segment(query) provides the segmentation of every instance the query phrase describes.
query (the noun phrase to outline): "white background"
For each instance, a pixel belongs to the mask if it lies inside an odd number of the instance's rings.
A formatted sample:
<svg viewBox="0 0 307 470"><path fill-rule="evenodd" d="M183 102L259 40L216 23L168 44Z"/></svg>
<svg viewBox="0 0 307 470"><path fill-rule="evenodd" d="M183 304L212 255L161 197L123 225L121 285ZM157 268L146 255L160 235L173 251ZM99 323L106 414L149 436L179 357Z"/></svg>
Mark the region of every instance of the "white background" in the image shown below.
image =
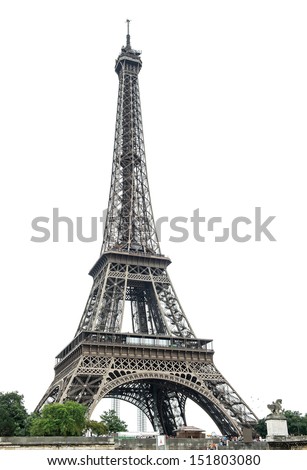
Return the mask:
<svg viewBox="0 0 307 470"><path fill-rule="evenodd" d="M254 217L254 207L262 206L263 218L277 216L269 227L277 242L261 241L214 243L212 238L203 243L194 241L190 224L190 238L184 243L168 242L170 231L162 232L162 252L173 260L169 273L186 314L199 338L214 338L215 365L261 419L268 414L267 404L280 397L286 409L307 413L305 360L306 352L306 139L307 103L306 82L307 7L304 1L116 1L12 1L3 1L0 6L1 192L1 291L0 392L15 391L24 394L27 411L33 410L53 379L54 358L73 338L91 287L91 278L86 274L98 258L102 236L95 243L67 242L65 227L61 229L59 242L32 243L31 220L39 216L52 217L52 208L58 207L61 215L72 218L83 217L86 229L90 230L90 217L99 217L107 204L111 170L118 80L114 70L115 60L125 42L126 18L131 19L131 41L134 48L142 50L143 68L139 76L150 187L155 217L191 217L195 208L205 217L222 216L226 226L236 216ZM189 405L187 414L188 424L212 431L215 427L202 411ZM135 412L124 408L121 417L128 422L130 431L136 430Z"/></svg>

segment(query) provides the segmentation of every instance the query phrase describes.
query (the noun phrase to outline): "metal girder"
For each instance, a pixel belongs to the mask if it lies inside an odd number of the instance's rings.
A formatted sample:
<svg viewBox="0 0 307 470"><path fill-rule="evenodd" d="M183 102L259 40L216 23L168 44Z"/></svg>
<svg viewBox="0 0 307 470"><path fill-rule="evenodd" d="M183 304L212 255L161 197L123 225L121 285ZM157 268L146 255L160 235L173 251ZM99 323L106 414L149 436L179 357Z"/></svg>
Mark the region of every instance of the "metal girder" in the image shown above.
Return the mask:
<svg viewBox="0 0 307 470"><path fill-rule="evenodd" d="M56 378L38 408L51 399L55 401L75 400L86 405L90 415L103 397L110 397L123 399L138 406L148 417L155 428L172 436L176 429L185 422L185 402L188 397L198 404L212 418L223 434L240 435L244 427L253 427L258 420L251 410L217 369L213 362L213 352L205 352L201 346L193 349L187 344L174 349L171 343L167 346L159 344L155 346L141 342L129 342L125 347L118 334L118 344L109 339L101 340L99 344L84 340L60 361L56 367ZM69 356L76 357L73 366ZM198 361L193 360L194 354L198 354Z"/></svg>
<svg viewBox="0 0 307 470"><path fill-rule="evenodd" d="M108 209L101 253L112 250L129 251L153 254L160 254L159 243L152 211L147 172L142 121L138 76L141 66L141 58L131 49L125 51L118 59L116 68L119 78L119 85L112 172Z"/></svg>
<svg viewBox="0 0 307 470"><path fill-rule="evenodd" d="M95 278L92 289L81 320L76 335L83 331L101 331L120 332L125 309L127 305L126 300L131 303L130 312L132 316L133 331L137 333L166 334L181 337L196 337L180 304L165 268L154 268L145 265L142 257L137 255L133 256L138 260L139 264L128 264L129 260L121 262L121 253L112 253L112 262L108 262Z"/></svg>

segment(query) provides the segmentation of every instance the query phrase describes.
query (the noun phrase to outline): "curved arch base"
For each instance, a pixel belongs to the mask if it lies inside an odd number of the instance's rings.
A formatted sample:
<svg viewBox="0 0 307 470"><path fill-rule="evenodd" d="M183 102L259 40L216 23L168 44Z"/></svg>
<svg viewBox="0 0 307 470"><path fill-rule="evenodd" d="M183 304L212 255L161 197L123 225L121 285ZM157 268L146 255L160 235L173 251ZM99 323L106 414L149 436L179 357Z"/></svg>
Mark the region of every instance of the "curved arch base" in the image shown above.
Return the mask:
<svg viewBox="0 0 307 470"><path fill-rule="evenodd" d="M167 435L174 435L177 428L186 424L185 415L185 399L189 398L199 405L215 423L223 435L236 436L242 435L244 427L252 428L257 422L257 418L251 410L216 368L213 362L213 354L203 350L191 351L186 348L176 349L138 345L124 345L118 346L105 343L98 344L87 342L81 342L73 352L69 352L55 368L55 378L36 410L38 411L44 404L51 401L62 402L69 400L74 400L87 405L89 417L100 400L105 397L112 397L125 400L138 406L146 415L154 428Z"/></svg>

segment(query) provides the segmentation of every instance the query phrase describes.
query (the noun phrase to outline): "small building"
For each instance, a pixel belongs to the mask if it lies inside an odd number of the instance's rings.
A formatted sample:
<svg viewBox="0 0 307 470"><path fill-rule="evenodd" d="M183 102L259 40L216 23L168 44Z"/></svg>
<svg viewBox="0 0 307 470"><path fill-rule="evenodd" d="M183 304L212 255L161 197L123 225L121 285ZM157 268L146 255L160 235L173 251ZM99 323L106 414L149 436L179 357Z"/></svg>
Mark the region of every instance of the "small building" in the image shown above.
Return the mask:
<svg viewBox="0 0 307 470"><path fill-rule="evenodd" d="M176 436L176 438L197 438L197 439L206 437L205 430L203 430L194 426L181 426L181 427L175 430Z"/></svg>

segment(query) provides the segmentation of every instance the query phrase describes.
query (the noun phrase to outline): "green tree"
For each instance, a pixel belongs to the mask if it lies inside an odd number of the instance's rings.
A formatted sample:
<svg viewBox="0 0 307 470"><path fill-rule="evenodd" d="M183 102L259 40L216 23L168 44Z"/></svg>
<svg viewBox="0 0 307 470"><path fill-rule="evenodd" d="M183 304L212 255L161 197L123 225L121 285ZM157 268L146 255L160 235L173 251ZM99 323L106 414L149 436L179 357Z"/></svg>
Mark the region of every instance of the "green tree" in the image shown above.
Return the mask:
<svg viewBox="0 0 307 470"><path fill-rule="evenodd" d="M288 431L290 435L307 435L307 415L303 416L300 412L296 411L285 410L284 414L287 420L288 430Z"/></svg>
<svg viewBox="0 0 307 470"><path fill-rule="evenodd" d="M20 436L25 435L26 431L26 426L28 415L24 405L24 397L17 392L12 392L4 393L0 392L0 436Z"/></svg>
<svg viewBox="0 0 307 470"><path fill-rule="evenodd" d="M30 434L33 436L81 436L86 426L86 407L74 401L68 401L63 404L57 403L48 404L43 407L41 414L36 417L34 417L30 426Z"/></svg>
<svg viewBox="0 0 307 470"><path fill-rule="evenodd" d="M86 428L89 432L90 430L90 434L96 436L100 436L108 433L108 431L104 423L95 421L93 420L89 420L86 424Z"/></svg>
<svg viewBox="0 0 307 470"><path fill-rule="evenodd" d="M105 425L108 434L111 433L127 431L128 430L128 426L127 425L124 421L120 420L118 416L116 414L115 410L108 410L110 411L106 411L99 417L101 418L101 422Z"/></svg>
<svg viewBox="0 0 307 470"><path fill-rule="evenodd" d="M257 434L263 438L265 438L267 434L267 429L264 417L263 419L260 419L255 427L255 430Z"/></svg>
<svg viewBox="0 0 307 470"><path fill-rule="evenodd" d="M29 436L30 435L31 435L30 431L32 426L33 421L39 417L40 415L36 412L32 412L34 413L29 414L26 421L25 431L25 435Z"/></svg>

